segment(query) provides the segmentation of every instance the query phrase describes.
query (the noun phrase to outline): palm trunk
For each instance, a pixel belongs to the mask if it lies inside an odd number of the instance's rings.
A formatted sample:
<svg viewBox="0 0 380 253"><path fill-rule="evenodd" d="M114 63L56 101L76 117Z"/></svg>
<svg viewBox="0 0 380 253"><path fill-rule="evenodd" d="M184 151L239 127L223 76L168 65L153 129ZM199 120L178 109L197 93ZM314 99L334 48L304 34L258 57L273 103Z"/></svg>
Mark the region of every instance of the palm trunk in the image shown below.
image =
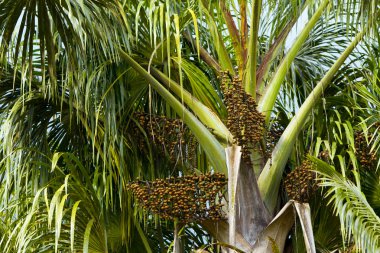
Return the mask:
<svg viewBox="0 0 380 253"><path fill-rule="evenodd" d="M246 252L251 252L252 247L262 232L270 222L270 215L261 198L255 174L253 169L241 163L241 146L231 146L226 149L226 157L228 172L228 196L229 200L228 217L228 222L222 221L216 223L208 222L202 222L202 226L214 237L221 242L228 242L229 245L235 246Z"/></svg>
<svg viewBox="0 0 380 253"><path fill-rule="evenodd" d="M174 238L173 253L183 253L183 249L180 236L179 234L181 229L181 224L176 221L174 223Z"/></svg>
<svg viewBox="0 0 380 253"><path fill-rule="evenodd" d="M229 245L235 245L236 227L236 200L235 202L237 182L239 171L241 156L241 146L233 146L226 149L226 157L228 172L228 211L229 233ZM232 253L232 249L230 249L229 252Z"/></svg>

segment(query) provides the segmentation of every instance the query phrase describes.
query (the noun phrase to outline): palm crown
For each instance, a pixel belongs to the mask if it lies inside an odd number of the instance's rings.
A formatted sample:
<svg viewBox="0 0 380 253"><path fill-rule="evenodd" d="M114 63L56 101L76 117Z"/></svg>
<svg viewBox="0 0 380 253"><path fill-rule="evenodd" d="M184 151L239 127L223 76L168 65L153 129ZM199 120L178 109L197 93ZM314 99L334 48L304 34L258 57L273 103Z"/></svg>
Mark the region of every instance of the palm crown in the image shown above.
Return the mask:
<svg viewBox="0 0 380 253"><path fill-rule="evenodd" d="M378 1L261 1L104 1L4 0L0 3L1 79L0 91L2 124L1 169L1 248L6 252L82 251L87 252L164 252L171 248L177 253L194 249L216 251L218 247L245 252L293 251L323 252L343 249L374 252L378 249L379 200L378 163L379 132L378 29ZM192 218L183 220L183 212L164 211L163 207L136 196L136 192L162 200L156 191L162 183L167 189L176 179L180 197L189 200L171 204L186 206ZM216 175L228 176L228 192L222 183L218 187ZM209 213L213 201L217 202L214 216ZM290 35L306 19L306 24ZM207 181L209 192L202 185Z"/></svg>

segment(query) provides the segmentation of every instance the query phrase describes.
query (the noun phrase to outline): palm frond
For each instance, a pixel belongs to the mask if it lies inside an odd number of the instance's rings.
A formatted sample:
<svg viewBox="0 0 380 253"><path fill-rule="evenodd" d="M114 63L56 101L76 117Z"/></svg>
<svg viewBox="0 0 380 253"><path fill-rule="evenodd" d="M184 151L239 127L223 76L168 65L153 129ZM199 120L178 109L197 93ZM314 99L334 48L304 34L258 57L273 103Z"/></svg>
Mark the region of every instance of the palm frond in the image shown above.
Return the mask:
<svg viewBox="0 0 380 253"><path fill-rule="evenodd" d="M365 196L359 187L352 182L335 171L333 167L318 159L310 157L311 160L316 163L318 172L321 176L321 181L320 185L327 188L326 196L330 198L330 202L334 205L335 212L339 216L344 234L343 234L345 238L349 243L351 235L358 250L373 252L378 252L380 245L379 237L380 235L380 219L368 202Z"/></svg>

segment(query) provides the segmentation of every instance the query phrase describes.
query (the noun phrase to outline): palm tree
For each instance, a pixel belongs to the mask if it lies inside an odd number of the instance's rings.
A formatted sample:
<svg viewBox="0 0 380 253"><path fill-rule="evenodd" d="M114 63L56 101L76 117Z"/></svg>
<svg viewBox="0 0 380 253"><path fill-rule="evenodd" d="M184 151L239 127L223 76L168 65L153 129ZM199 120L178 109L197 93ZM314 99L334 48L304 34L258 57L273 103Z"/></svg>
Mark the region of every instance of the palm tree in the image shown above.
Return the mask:
<svg viewBox="0 0 380 253"><path fill-rule="evenodd" d="M2 156L1 247L7 252L19 251L148 252L165 252L174 239L174 252L207 247L210 251L219 245L247 252L283 251L292 248L301 252L305 246L308 252L327 251L345 248L340 239L341 223L347 229L343 236L347 245L362 249L369 245L377 246L377 227L376 201L377 187L371 188L372 173L361 171L353 137L355 131L371 133L372 152L377 152L379 142L372 112L378 104L377 72L378 34L377 28L379 3L375 1L250 1L67 1L37 0L24 2L4 0L0 3ZM200 220L186 225L181 230L177 219L165 221L153 213L142 209L129 190L130 182L193 174L204 174L211 171L228 174L228 211L228 221ZM289 200L291 196L285 196L283 183L285 174L302 166L306 152L323 175L322 185L327 186L341 220L326 211L325 190L321 189L309 200L313 213L308 204ZM289 34L306 16L308 21L293 40ZM366 210L374 217L358 229L351 225L364 220ZM317 159L321 150L327 152L329 165ZM294 229L293 205L300 217ZM366 203L360 192L367 194L374 201ZM326 226L332 225L330 238L325 237ZM297 236L301 232L300 223L306 245ZM332 172L331 166L341 169L341 173ZM363 230L368 235L364 241L360 234ZM361 49L354 49L365 39ZM357 86L359 82L373 86ZM311 228L313 220L315 244Z"/></svg>

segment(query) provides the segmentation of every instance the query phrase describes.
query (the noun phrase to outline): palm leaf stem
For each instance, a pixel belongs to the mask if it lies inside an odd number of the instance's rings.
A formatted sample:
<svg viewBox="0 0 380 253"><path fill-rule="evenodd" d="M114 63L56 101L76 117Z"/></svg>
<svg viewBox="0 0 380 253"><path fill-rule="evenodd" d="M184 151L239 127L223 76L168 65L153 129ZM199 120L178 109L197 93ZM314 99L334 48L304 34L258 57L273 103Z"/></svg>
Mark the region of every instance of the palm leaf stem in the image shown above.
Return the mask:
<svg viewBox="0 0 380 253"><path fill-rule="evenodd" d="M212 129L212 133L216 135L225 143L233 143L233 137L227 128L216 114L209 108L203 104L197 99L193 96L187 91L181 88L181 86L166 76L165 74L154 68L151 68L151 72L154 77L165 85L175 94L179 97L182 96L184 103L193 111L203 124Z"/></svg>
<svg viewBox="0 0 380 253"><path fill-rule="evenodd" d="M290 32L296 23L296 22L299 17L300 16L298 16L289 21L288 23L270 47L268 51L263 58L263 59L257 70L256 75L256 91L257 95L259 95L264 87L264 85L263 81L266 77L268 75L271 64L280 51L280 49L284 43ZM306 4L305 4L304 8L308 5Z"/></svg>
<svg viewBox="0 0 380 253"><path fill-rule="evenodd" d="M190 129L193 133L208 156L211 163L215 170L223 173L227 174L226 159L224 149L223 147L206 127L179 101L156 79L151 75L142 67L130 56L121 49L119 51L122 58L144 78L151 84L152 88L158 92L163 99L167 102Z"/></svg>
<svg viewBox="0 0 380 253"><path fill-rule="evenodd" d="M222 69L218 62L205 50L202 46L199 46L199 55L202 60L209 66L215 70L213 71L215 71L217 75ZM184 38L193 45L194 49L195 42L194 40L189 33L184 33Z"/></svg>
<svg viewBox="0 0 380 253"><path fill-rule="evenodd" d="M242 47L243 52L243 56L244 62L245 63L247 59L247 49L248 31L247 12L247 1L243 0L239 0L238 5L239 3L241 21L240 26L240 39Z"/></svg>
<svg viewBox="0 0 380 253"><path fill-rule="evenodd" d="M257 54L257 47L258 41L259 23L260 19L261 11L262 0L253 0L252 13L250 28L251 26L250 33L248 49L248 58L247 65L246 74L243 79L243 84L244 82L246 92L252 95L252 97L256 99L256 76Z"/></svg>
<svg viewBox="0 0 380 253"><path fill-rule="evenodd" d="M235 53L238 66L239 75L242 76L243 70L244 58L244 54L242 46L240 39L240 35L232 16L231 13L228 8L227 8L224 0L222 0L218 2L224 19L229 32L229 36L230 36Z"/></svg>
<svg viewBox="0 0 380 253"><path fill-rule="evenodd" d="M235 71L231 60L223 39L222 35L217 26L216 22L206 7L206 5L205 1L200 1L202 9L203 14L204 13L205 17L205 21L207 24L209 28L211 37L221 66L223 70L228 70L230 74L235 75Z"/></svg>
<svg viewBox="0 0 380 253"><path fill-rule="evenodd" d="M258 110L264 114L266 118L266 123L268 123L271 115L271 112L273 108L278 94L281 86L290 67L293 61L297 55L300 49L317 22L323 13L328 4L329 4L330 0L324 0L321 4L317 10L303 29L293 44L287 55L286 55L277 69L270 82L267 87L266 87L262 96L258 103Z"/></svg>
<svg viewBox="0 0 380 253"><path fill-rule="evenodd" d="M352 41L316 86L307 98L286 128L280 139L276 145L272 154L272 158L268 160L262 172L259 177L258 182L259 188L265 202L270 212L273 213L277 202L279 188L284 168L291 152L296 139L304 125L304 124L309 116L312 109L319 101L323 92L329 85L335 74L344 63L347 58L369 30L371 23L370 21L365 28L354 37Z"/></svg>

